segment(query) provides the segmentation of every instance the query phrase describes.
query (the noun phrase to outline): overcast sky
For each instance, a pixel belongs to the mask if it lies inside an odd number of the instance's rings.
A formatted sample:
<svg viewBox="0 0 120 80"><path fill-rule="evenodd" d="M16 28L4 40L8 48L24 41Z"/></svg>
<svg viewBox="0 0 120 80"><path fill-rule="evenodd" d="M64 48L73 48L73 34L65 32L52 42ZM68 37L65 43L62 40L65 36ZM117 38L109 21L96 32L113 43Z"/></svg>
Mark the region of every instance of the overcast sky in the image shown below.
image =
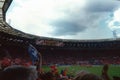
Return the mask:
<svg viewBox="0 0 120 80"><path fill-rule="evenodd" d="M115 30L116 30L117 36L120 37L120 1L118 0L13 0L13 1L8 11L7 12L6 20L11 26L24 32L41 36L52 37L56 38L69 39L98 39L109 38L113 38L113 34L112 31Z"/></svg>

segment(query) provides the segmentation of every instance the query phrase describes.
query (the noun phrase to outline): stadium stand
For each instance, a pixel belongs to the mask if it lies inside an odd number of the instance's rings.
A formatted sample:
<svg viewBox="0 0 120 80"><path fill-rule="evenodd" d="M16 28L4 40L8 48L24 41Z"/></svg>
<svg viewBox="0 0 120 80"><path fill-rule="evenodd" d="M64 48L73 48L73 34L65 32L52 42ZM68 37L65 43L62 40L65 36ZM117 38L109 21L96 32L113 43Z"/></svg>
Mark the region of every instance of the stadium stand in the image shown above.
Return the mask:
<svg viewBox="0 0 120 80"><path fill-rule="evenodd" d="M0 47L3 48L5 48L4 47L8 49L8 52L12 50L9 49L20 48L22 45L21 51L26 52L27 54L27 49L28 43L32 44L33 45L42 53L43 57L43 62L47 64L57 63L60 64L69 64L70 60L69 62L70 57L73 60L74 60L71 64L79 64L83 63L91 64L89 63L96 64L104 64L101 62L104 62L112 64L120 64L119 55L120 49L119 51L120 46L120 42L119 38L115 40L113 39L108 39L90 40L75 40L61 39L51 38L39 36L28 34L21 31L17 30L13 28L8 24L5 22L5 13L9 7L12 1L13 0L2 0L1 2L3 5L1 14L3 14L4 16L1 17L4 19L1 19L0 24ZM83 58L87 59L85 60L82 62L81 63L82 58ZM20 52L14 52L13 50L12 54L18 53ZM61 61L65 58L64 62ZM54 62L55 60L53 59L59 59ZM104 59L106 61L101 61ZM92 59L92 60L89 59L93 58ZM108 55L109 53L109 57Z"/></svg>

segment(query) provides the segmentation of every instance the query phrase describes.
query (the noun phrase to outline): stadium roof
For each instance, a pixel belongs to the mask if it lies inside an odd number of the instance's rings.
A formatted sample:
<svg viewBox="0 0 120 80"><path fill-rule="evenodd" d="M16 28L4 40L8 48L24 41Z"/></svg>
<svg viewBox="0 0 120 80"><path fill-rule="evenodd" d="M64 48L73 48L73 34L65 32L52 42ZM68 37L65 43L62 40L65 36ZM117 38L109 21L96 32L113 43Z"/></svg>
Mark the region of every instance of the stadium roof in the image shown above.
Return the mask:
<svg viewBox="0 0 120 80"><path fill-rule="evenodd" d="M21 37L32 38L32 36L22 32L13 28L5 22L4 21L0 21L0 32L4 32L12 35L20 36Z"/></svg>
<svg viewBox="0 0 120 80"><path fill-rule="evenodd" d="M5 16L6 12L8 9L10 5L13 0L0 0L0 20L5 20L5 19L6 14Z"/></svg>
<svg viewBox="0 0 120 80"><path fill-rule="evenodd" d="M20 31L13 28L8 24L7 24L5 20L6 14L6 12L8 9L13 0L0 0L0 32L4 32L10 34L19 36L23 37L32 38L32 36L26 34Z"/></svg>

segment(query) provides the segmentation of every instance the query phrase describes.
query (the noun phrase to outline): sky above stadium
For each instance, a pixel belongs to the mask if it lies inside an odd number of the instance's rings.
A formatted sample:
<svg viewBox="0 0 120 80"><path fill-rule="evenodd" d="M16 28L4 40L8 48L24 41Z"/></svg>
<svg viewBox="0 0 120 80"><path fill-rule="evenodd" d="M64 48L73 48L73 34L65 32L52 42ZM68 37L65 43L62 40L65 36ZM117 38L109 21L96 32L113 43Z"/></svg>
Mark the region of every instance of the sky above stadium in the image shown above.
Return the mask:
<svg viewBox="0 0 120 80"><path fill-rule="evenodd" d="M13 1L8 11L7 12L6 20L11 26L24 32L36 35L49 37L67 39L100 39L113 38L113 31L116 30L117 37L120 37L120 1L118 0L13 0Z"/></svg>

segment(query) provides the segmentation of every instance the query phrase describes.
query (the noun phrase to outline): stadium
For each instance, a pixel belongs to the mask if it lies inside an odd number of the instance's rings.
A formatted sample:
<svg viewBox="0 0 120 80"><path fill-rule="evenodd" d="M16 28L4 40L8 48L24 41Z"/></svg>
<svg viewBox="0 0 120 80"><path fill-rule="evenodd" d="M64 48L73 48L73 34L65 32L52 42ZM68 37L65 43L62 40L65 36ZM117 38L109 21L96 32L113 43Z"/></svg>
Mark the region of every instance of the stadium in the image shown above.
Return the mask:
<svg viewBox="0 0 120 80"><path fill-rule="evenodd" d="M21 58L21 60L23 60L24 65L30 65L27 62L31 60L29 57L28 52L28 48L29 44L31 44L41 53L42 57L42 66L45 66L45 70L47 65L47 70L49 70L48 66L55 64L60 68L60 70L66 67L70 68L73 72L75 75L75 71L79 71L77 70L80 69L86 69L92 71L97 74L100 75L101 75L102 66L105 64L109 64L110 65L110 69L109 74L111 77L116 76L120 77L120 38L112 39L105 39L87 40L83 40L65 39L61 39L46 37L33 35L31 34L25 33L19 30L15 29L6 22L6 12L8 9L12 1L13 0L0 0L0 60L2 60L4 56L5 57L12 58L13 60L17 58ZM74 64L75 68L71 68ZM91 67L95 69L90 70ZM15 64L19 64L19 60L18 59L18 63ZM79 66L80 68L78 68ZM78 69L76 69L77 67ZM71 74L70 72L69 74Z"/></svg>

